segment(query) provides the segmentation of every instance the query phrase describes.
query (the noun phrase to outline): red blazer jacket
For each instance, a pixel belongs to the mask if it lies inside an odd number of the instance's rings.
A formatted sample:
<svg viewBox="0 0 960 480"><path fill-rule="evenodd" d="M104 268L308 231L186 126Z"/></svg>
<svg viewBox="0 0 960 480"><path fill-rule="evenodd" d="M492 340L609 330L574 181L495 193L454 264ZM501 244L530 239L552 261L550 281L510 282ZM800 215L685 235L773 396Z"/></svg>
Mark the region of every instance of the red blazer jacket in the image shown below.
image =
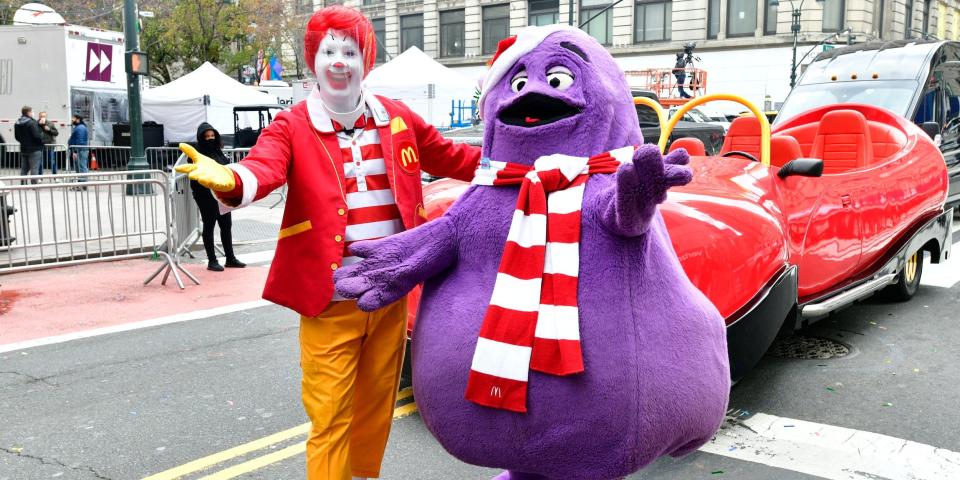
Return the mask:
<svg viewBox="0 0 960 480"><path fill-rule="evenodd" d="M344 235L347 224L343 161L338 141L329 118L312 97L279 114L263 132L245 160L231 166L238 181L235 191L219 194L225 201L241 207L256 201L286 183L288 190L278 243L263 294L264 299L288 307L305 316L318 316L328 305L333 294L332 273L342 265ZM388 177L405 228L410 229L426 221L421 188L421 168L434 175L470 181L480 160L480 149L451 142L402 103L367 94L365 102L372 112L379 132Z"/></svg>

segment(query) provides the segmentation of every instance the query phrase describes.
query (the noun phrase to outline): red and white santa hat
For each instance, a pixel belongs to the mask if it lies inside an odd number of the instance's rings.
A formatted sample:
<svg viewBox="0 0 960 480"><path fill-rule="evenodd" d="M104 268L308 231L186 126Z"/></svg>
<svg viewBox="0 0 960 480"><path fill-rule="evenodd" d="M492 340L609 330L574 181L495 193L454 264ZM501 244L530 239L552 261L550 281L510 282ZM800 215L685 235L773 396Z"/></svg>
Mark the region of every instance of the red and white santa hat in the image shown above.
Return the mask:
<svg viewBox="0 0 960 480"><path fill-rule="evenodd" d="M566 25L554 24L545 26L528 26L521 30L517 35L509 37L500 41L496 53L488 63L489 69L481 82L481 93L478 101L478 105L481 117L483 116L485 96L487 91L499 82L517 62L519 58L531 51L543 42L549 35L561 31L580 31L574 27Z"/></svg>

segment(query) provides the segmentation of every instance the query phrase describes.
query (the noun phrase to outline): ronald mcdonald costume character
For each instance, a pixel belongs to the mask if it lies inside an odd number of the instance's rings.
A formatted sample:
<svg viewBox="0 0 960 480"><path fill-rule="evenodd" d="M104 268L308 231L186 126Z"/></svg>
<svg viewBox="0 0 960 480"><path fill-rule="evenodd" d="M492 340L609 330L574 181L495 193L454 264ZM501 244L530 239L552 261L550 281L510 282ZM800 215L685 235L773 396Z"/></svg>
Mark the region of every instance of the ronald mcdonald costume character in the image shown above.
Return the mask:
<svg viewBox="0 0 960 480"><path fill-rule="evenodd" d="M383 240L353 244L351 250L366 260L335 273L336 288L343 295L356 298L361 309L372 310L396 301L418 282L425 282L413 339L413 378L419 412L432 433L451 454L468 463L505 469L501 479L603 480L621 477L644 467L662 455L684 455L708 441L723 421L730 385L724 322L715 307L687 278L675 254L657 205L665 200L668 188L691 181L687 153L680 150L663 157L655 146L643 144L628 84L610 54L586 33L568 26L524 28L516 37L502 41L483 85L480 107L485 124L483 158L471 186L445 215L420 227Z"/></svg>
<svg viewBox="0 0 960 480"><path fill-rule="evenodd" d="M317 11L308 23L304 40L307 63L313 67L318 86L307 99L278 114L243 161L226 168L183 145L194 163L177 168L216 192L219 201L231 207L245 206L287 183L288 193L279 238L262 297L301 313L300 332L303 404L312 424L306 448L308 478L320 480L378 476L392 418L405 341L406 303L399 297L372 314L357 309L356 303L334 294L332 272L360 260L347 250L354 241L382 238L414 227L425 221L421 188L421 167L434 174L470 180L480 159L479 149L451 143L402 104L364 92L360 82L375 62L376 46L372 24L358 12L340 5Z"/></svg>

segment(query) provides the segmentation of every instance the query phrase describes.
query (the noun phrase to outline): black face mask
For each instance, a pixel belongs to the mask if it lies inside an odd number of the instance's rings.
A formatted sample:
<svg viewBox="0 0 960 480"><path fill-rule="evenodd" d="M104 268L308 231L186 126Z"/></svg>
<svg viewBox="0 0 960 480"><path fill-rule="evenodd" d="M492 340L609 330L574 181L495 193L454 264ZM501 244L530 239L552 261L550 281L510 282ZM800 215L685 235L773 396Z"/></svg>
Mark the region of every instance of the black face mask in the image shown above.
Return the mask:
<svg viewBox="0 0 960 480"><path fill-rule="evenodd" d="M215 137L214 139L205 139L202 141L202 145L208 148L218 148L219 146L217 141Z"/></svg>

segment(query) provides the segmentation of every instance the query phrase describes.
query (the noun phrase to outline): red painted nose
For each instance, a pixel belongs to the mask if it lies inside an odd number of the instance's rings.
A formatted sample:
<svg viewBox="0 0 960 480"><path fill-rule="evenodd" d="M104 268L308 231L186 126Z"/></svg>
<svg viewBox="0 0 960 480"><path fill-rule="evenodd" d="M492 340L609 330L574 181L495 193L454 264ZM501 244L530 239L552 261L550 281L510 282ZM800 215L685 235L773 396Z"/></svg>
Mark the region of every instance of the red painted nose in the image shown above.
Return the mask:
<svg viewBox="0 0 960 480"><path fill-rule="evenodd" d="M345 64L341 62L337 62L335 63L334 63L333 67L339 69L345 68Z"/></svg>

